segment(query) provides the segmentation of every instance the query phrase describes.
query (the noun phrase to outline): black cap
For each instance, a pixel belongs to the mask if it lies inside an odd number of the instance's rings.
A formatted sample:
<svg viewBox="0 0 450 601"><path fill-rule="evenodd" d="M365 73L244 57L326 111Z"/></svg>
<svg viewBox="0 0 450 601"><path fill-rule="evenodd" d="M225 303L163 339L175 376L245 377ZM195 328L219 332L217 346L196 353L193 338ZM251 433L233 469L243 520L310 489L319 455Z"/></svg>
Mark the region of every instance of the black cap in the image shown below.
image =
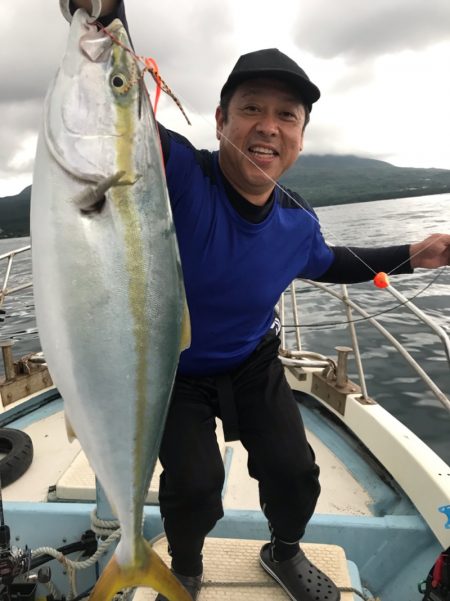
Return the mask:
<svg viewBox="0 0 450 601"><path fill-rule="evenodd" d="M246 80L258 77L272 77L287 82L297 92L308 107L311 112L312 104L320 98L320 91L316 85L312 83L304 71L289 57L275 48L255 51L241 56L234 67L222 89L221 94L221 98L227 92Z"/></svg>

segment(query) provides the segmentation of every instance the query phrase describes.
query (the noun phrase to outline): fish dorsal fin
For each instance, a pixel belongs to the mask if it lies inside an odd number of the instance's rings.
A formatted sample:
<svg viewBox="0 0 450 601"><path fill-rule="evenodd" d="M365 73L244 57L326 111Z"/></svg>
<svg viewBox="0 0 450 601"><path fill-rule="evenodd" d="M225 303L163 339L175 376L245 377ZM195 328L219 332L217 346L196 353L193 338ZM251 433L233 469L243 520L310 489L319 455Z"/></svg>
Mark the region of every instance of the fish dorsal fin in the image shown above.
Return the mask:
<svg viewBox="0 0 450 601"><path fill-rule="evenodd" d="M191 341L191 327L189 311L188 306L185 299L184 306L183 315L181 329L180 352L190 347Z"/></svg>

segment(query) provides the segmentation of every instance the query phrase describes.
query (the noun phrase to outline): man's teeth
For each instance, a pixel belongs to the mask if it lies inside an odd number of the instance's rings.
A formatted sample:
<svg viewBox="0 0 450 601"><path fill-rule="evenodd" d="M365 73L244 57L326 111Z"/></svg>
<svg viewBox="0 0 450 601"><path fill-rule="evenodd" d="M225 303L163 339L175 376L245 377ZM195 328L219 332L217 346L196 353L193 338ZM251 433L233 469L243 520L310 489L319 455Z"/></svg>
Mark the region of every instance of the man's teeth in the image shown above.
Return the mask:
<svg viewBox="0 0 450 601"><path fill-rule="evenodd" d="M249 149L251 153L260 154L266 155L275 156L276 152L272 150L267 148L261 147L252 147Z"/></svg>

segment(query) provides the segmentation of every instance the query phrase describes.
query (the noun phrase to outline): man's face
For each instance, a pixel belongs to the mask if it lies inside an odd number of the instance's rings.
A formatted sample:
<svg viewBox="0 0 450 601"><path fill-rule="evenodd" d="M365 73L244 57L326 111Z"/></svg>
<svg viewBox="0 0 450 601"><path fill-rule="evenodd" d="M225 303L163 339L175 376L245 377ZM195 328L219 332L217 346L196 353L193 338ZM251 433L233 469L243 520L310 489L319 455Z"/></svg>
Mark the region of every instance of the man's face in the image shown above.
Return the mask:
<svg viewBox="0 0 450 601"><path fill-rule="evenodd" d="M289 86L277 80L261 78L245 82L237 87L230 101L227 121L219 106L216 112L217 134L220 141L219 160L222 171L233 186L249 201L260 205L266 202L274 186L274 182L294 163L303 147L303 132L306 114L304 107L292 92Z"/></svg>

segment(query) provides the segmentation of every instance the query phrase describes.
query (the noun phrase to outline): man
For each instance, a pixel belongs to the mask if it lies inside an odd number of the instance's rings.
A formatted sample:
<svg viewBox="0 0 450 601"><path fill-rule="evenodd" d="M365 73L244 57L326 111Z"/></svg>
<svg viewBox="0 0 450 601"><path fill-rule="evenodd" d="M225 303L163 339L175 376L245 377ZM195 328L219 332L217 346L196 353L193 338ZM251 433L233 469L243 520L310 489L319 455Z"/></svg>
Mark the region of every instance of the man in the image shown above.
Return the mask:
<svg viewBox="0 0 450 601"><path fill-rule="evenodd" d="M159 457L164 468L160 484L160 507L172 558L172 570L196 600L202 584L202 550L205 537L223 515L221 493L225 473L215 434L215 417L221 417L226 440L240 439L249 453L249 474L258 480L261 506L269 522L272 540L261 548L260 563L283 587L292 600L303 601L340 599L338 588L305 557L299 545L320 493L319 470L306 437L301 417L278 358L279 339L273 327L274 307L280 295L295 277L346 283L371 279L374 272L408 273L415 267L434 267L450 264L450 236L433 236L420 243L380 249L331 248L324 242L315 213L299 195L275 184L303 150L304 131L313 105L320 97L319 90L295 62L276 49L264 49L244 55L238 61L222 89L216 120L219 152L197 151L185 138L160 126L160 134L192 325L192 346L182 353ZM115 14L126 24L123 5L120 1L104 0L103 13L108 23ZM76 4L90 8L90 0L76 0Z"/></svg>

